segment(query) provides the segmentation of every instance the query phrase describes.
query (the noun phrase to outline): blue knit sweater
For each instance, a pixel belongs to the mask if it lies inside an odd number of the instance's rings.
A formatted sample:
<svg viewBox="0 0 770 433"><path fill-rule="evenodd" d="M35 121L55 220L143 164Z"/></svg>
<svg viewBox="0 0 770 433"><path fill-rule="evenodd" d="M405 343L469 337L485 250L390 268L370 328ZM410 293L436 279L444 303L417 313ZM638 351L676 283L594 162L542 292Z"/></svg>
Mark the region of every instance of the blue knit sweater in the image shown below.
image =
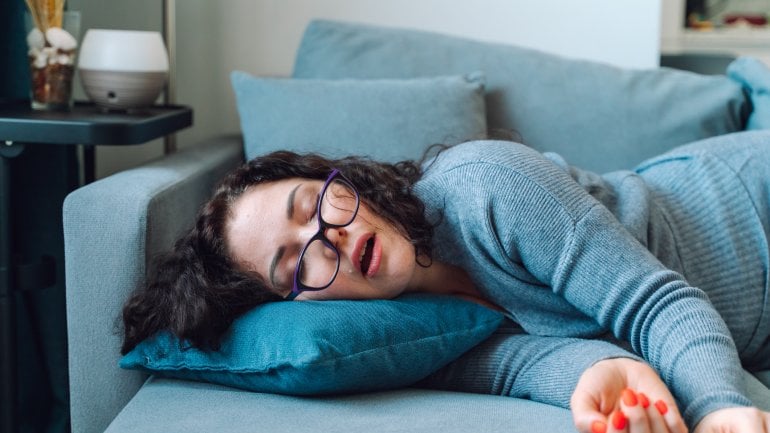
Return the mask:
<svg viewBox="0 0 770 433"><path fill-rule="evenodd" d="M770 135L744 133L694 144L645 163L636 170L600 176L571 167L556 154L542 154L522 145L506 142L469 142L447 150L428 164L426 173L415 189L426 205L429 217L440 222L435 231L434 258L465 268L483 295L501 307L525 331L505 355L519 360L507 363L521 369L506 386L509 394L568 407L570 395L582 370L603 358L632 355L617 345L600 341L609 332L654 367L678 400L687 423L692 426L711 411L724 407L752 405L744 390L741 363L769 369L770 302L767 283L770 198ZM489 359L488 371L493 371L499 359ZM485 374L478 364L475 372Z"/></svg>

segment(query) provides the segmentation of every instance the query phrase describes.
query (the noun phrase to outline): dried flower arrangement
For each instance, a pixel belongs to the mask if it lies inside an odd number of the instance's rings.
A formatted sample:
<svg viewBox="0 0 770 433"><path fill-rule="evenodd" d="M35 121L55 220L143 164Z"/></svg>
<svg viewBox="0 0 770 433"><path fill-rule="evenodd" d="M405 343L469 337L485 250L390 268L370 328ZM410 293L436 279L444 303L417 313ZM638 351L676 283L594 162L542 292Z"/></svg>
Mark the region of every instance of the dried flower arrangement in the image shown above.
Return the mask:
<svg viewBox="0 0 770 433"><path fill-rule="evenodd" d="M27 41L29 49L28 55L32 76L32 108L68 108L71 100L72 79L74 74L77 39L63 28L65 0L25 0L30 12L34 26L27 36Z"/></svg>

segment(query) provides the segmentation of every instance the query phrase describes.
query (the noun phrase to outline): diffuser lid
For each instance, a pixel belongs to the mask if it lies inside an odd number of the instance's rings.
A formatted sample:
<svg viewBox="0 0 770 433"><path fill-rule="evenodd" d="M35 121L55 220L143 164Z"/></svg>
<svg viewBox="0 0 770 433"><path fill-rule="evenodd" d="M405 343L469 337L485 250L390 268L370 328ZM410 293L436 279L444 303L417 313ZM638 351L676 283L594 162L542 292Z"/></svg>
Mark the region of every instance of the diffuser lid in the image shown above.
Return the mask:
<svg viewBox="0 0 770 433"><path fill-rule="evenodd" d="M86 34L81 45L78 65L80 69L115 71L159 72L169 71L168 56L162 37L159 32L147 31L119 30L89 29Z"/></svg>

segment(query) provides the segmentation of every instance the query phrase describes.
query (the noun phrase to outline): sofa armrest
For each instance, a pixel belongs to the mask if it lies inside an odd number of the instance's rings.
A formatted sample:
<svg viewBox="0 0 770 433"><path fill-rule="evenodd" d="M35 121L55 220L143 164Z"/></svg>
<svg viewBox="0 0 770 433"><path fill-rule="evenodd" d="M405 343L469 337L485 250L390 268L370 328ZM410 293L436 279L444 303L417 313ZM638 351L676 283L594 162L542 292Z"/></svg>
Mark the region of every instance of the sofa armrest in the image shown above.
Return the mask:
<svg viewBox="0 0 770 433"><path fill-rule="evenodd" d="M63 215L65 246L66 297L68 332L70 399L73 432L102 432L136 392L146 378L141 372L120 370L118 366L121 338L117 325L122 305L132 290L143 281L148 264L156 254L170 247L178 235L191 225L199 206L212 191L214 185L224 174L243 160L241 136L221 137L138 167L118 173L80 188L68 195L64 202Z"/></svg>

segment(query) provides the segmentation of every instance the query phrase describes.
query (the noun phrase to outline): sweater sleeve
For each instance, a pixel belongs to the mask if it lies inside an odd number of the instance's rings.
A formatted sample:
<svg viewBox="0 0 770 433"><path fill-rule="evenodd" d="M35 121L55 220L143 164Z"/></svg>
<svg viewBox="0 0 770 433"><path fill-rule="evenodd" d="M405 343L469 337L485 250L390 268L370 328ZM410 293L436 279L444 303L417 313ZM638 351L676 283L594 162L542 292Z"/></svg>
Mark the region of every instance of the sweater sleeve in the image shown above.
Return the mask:
<svg viewBox="0 0 770 433"><path fill-rule="evenodd" d="M598 204L577 221L560 255L558 265L549 272L541 270L539 277L549 282L554 291L602 325L612 330L613 334L626 341L656 369L683 406L683 416L692 427L705 415L717 409L734 406L752 406L745 396L740 360L728 328L703 291L692 287L678 274L667 269L626 231L608 210Z"/></svg>
<svg viewBox="0 0 770 433"><path fill-rule="evenodd" d="M607 341L572 338L535 336L523 333L520 328L509 328L501 330L451 363L419 382L417 386L428 388L508 396L527 399L568 409L572 394L583 372L595 363L606 359L622 357L642 360L637 356Z"/></svg>
<svg viewBox="0 0 770 433"><path fill-rule="evenodd" d="M446 198L445 226L459 230L468 251L465 266L473 267L474 277L484 281L485 294L495 301L495 297L512 299L526 314L513 315L518 321L523 317L534 322L557 316L537 315L536 309L551 308L552 312L569 311L559 302L564 302L621 340L625 341L657 371L679 402L686 422L692 427L706 414L721 408L752 405L745 392L739 356L727 326L702 290L690 286L681 275L667 268L625 229L612 213L565 172L539 153L522 145L472 143L446 155L443 164L437 164L435 190L425 189L425 195L451 187L450 180L462 179L461 187L454 187L451 198ZM525 329L533 325L521 322Z"/></svg>
<svg viewBox="0 0 770 433"><path fill-rule="evenodd" d="M489 199L492 227L512 267L519 263L534 277L581 312L596 321L602 328L610 330L619 339L629 342L632 349L656 369L682 406L682 412L688 425L693 426L705 415L720 408L752 405L745 392L738 353L727 326L702 290L690 286L681 275L667 268L626 230L610 211L598 202L561 170L555 168L541 155L522 153L513 162L486 169L487 180L495 184L513 180L516 185L515 191L493 191Z"/></svg>

